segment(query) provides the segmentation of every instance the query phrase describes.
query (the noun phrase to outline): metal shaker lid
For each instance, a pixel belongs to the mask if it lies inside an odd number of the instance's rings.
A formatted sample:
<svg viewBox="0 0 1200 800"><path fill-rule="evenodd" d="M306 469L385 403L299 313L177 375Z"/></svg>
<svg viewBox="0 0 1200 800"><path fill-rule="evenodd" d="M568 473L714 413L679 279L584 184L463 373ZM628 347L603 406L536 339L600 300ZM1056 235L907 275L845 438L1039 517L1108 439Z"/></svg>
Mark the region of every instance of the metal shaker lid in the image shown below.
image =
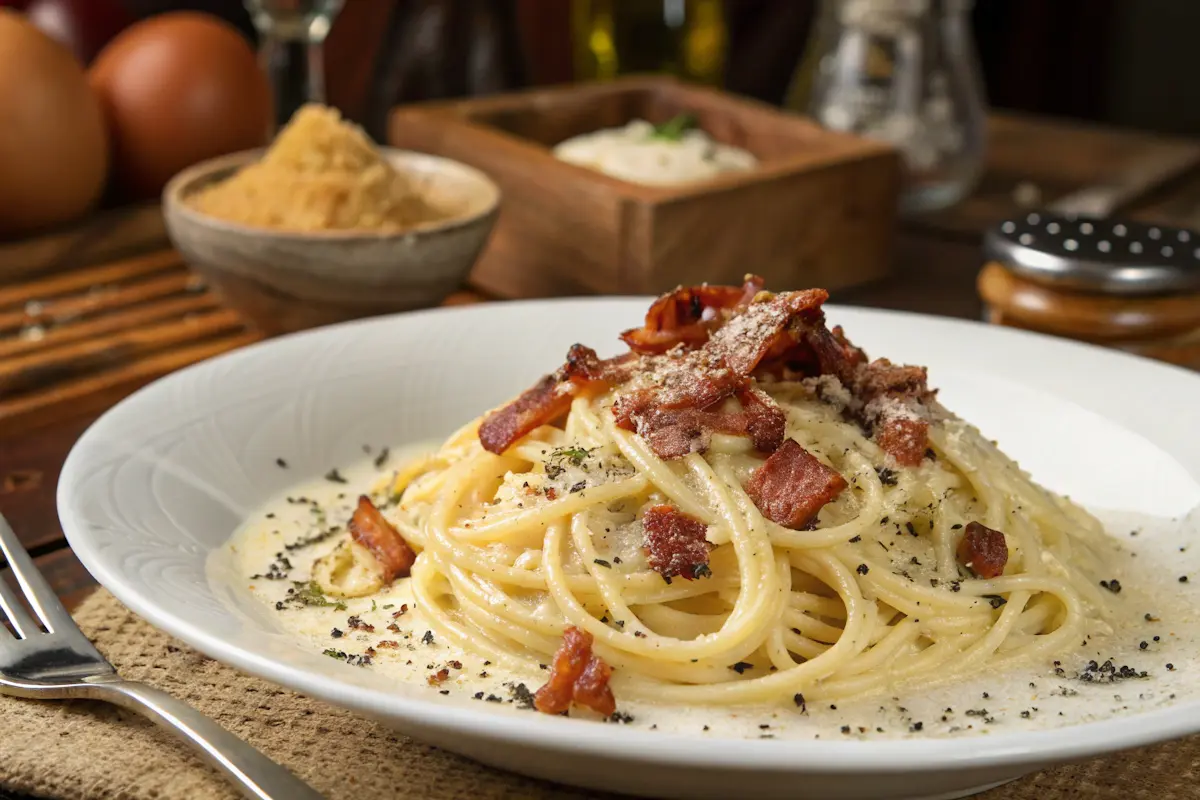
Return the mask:
<svg viewBox="0 0 1200 800"><path fill-rule="evenodd" d="M1123 295L1161 294L1200 291L1200 232L1123 220L1034 212L1004 222L987 233L984 242L985 257L1002 263L1014 273L1031 281L1084 291Z"/></svg>

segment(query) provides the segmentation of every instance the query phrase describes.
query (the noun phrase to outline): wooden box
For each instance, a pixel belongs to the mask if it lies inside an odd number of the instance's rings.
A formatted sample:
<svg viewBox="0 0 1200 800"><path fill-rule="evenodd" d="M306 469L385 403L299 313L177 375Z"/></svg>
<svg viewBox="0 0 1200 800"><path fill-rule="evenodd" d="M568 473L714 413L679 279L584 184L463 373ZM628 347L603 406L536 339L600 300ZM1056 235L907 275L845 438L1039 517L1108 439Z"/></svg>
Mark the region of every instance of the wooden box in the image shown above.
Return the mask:
<svg viewBox="0 0 1200 800"><path fill-rule="evenodd" d="M397 107L390 118L389 141L392 145L449 157L482 169L501 185L503 196L498 225L471 278L474 286L504 298L593 293L620 294L658 293L689 282L739 283L746 272L758 272L776 289L818 286L837 289L879 278L889 270L900 178L899 159L888 145L826 130L811 121L751 100L665 78L631 78L608 83L550 88L482 98ZM551 147L569 137L641 118L659 124L687 111L696 116L699 127L718 141L744 148L759 158L758 168L697 183L666 187L634 184L554 158Z"/></svg>

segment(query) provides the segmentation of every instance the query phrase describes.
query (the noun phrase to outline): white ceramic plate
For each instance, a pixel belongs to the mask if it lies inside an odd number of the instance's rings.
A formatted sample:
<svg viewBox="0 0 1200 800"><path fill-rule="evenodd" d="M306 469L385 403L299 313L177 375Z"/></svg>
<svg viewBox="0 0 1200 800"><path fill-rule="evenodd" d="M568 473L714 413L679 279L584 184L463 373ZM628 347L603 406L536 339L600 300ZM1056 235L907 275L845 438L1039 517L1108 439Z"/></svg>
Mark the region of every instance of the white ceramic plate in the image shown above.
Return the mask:
<svg viewBox="0 0 1200 800"><path fill-rule="evenodd" d="M417 313L336 326L259 344L175 373L123 401L85 433L65 463L57 492L61 520L74 551L96 578L137 614L201 651L247 672L384 721L407 734L500 767L558 781L611 790L682 797L923 798L962 796L1045 766L1200 731L1200 703L1183 703L1148 713L1058 730L990 734L973 738L798 742L678 737L538 714L508 714L484 704L393 685L297 647L281 634L261 603L229 586L209 584L204 563L250 512L290 484L361 457L362 442L399 444L439 436L523 389L558 363L572 342L590 343L604 355L618 352L617 331L638 324L648 302L640 299L592 299L504 304ZM944 402L1004 445L1041 481L1088 504L1175 517L1200 504L1200 376L1096 348L979 324L832 306L827 315L872 355L927 365ZM274 468L281 454L292 468Z"/></svg>

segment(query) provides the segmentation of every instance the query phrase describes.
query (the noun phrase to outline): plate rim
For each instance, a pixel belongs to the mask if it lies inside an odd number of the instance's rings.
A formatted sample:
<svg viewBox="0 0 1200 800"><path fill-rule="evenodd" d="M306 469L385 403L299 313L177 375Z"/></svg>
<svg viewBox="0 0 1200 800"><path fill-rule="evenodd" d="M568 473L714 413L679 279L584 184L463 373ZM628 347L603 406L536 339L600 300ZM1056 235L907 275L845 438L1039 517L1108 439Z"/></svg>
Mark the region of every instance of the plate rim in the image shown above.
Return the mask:
<svg viewBox="0 0 1200 800"><path fill-rule="evenodd" d="M61 525L71 549L91 574L125 606L157 628L218 661L281 686L375 718L401 719L426 728L567 754L596 755L633 762L685 768L703 766L735 771L872 775L1000 767L1021 767L1073 761L1200 732L1200 700L1179 702L1165 708L1069 726L962 737L862 740L769 740L681 735L636 730L584 720L495 713L405 696L334 679L223 641L217 633L203 630L181 618L111 570L102 553L89 547L85 525L70 501L82 456L110 419L128 407L190 375L291 342L335 336L348 328L380 326L430 315L453 317L504 311L521 315L541 306L578 306L645 308L650 296L600 296L507 301L428 309L350 321L264 340L193 364L155 380L114 405L92 423L72 447L64 463L55 495ZM829 304L824 307L831 317L846 313L899 321L912 320L1033 341L1068 353L1082 352L1195 380L1200 398L1200 377L1187 369L1094 345L969 320L897 310Z"/></svg>

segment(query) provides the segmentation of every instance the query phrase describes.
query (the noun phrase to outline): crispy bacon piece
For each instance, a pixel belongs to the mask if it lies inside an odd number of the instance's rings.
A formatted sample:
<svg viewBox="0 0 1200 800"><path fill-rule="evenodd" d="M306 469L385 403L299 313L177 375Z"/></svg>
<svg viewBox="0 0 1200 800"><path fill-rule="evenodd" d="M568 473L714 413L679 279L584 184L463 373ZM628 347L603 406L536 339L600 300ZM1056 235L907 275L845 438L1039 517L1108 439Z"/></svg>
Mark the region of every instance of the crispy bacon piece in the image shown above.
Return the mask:
<svg viewBox="0 0 1200 800"><path fill-rule="evenodd" d="M548 424L567 413L574 397L586 387L603 383L621 383L630 377L635 358L631 354L608 360L600 360L593 349L577 344L570 348L564 365L554 373L544 377L533 387L505 406L490 413L479 426L479 439L485 449L496 454L502 453L515 442L541 425Z"/></svg>
<svg viewBox="0 0 1200 800"><path fill-rule="evenodd" d="M918 466L928 450L928 434L929 424L925 420L913 417L897 416L886 416L874 425L873 436L877 444L901 466Z"/></svg>
<svg viewBox="0 0 1200 800"><path fill-rule="evenodd" d="M585 386L590 383L599 383L620 384L630 379L639 359L635 353L627 353L610 359L600 360L593 349L580 344L575 344L569 349L565 363L556 375L560 381L570 381Z"/></svg>
<svg viewBox="0 0 1200 800"><path fill-rule="evenodd" d="M593 635L570 625L564 630L562 642L553 659L549 681L535 692L534 705L539 711L549 714L561 714L567 711L573 702L608 716L615 712L616 704L609 683L611 668L592 652Z"/></svg>
<svg viewBox="0 0 1200 800"><path fill-rule="evenodd" d="M658 407L668 409L701 409L709 407L741 390L749 384L748 378L729 369L723 359L706 349L674 357L661 357L647 360L646 369L656 377L657 386L650 394L653 403Z"/></svg>
<svg viewBox="0 0 1200 800"><path fill-rule="evenodd" d="M745 487L747 493L765 517L785 527L797 530L803 529L813 521L823 506L835 499L848 485L839 473L825 465L792 439L787 439L751 476Z"/></svg>
<svg viewBox="0 0 1200 800"><path fill-rule="evenodd" d="M828 293L821 288L780 294L762 302L753 303L742 312L732 318L712 336L710 347L711 351L720 356L735 374L748 378L759 364L770 355L786 353L807 332L816 328L824 330L821 306L828 298Z"/></svg>
<svg viewBox="0 0 1200 800"><path fill-rule="evenodd" d="M660 457L668 459L678 458L691 452L705 452L713 432L751 436L757 448L765 452L772 452L782 440L785 418L782 411L767 395L752 388L749 374L730 367L721 347L732 353L733 341L721 346L715 338L700 350L679 355L648 358L644 366L656 377L655 388L633 391L618 400L613 409L618 426L641 434ZM742 411L730 413L715 411L714 407L727 398L736 395L742 404ZM735 316L726 327L737 325L743 316ZM751 305L751 310L766 304Z"/></svg>
<svg viewBox="0 0 1200 800"><path fill-rule="evenodd" d="M613 406L612 411L617 427L633 432L637 432L639 419L651 409L653 404L653 392L646 390L635 390L617 398Z"/></svg>
<svg viewBox="0 0 1200 800"><path fill-rule="evenodd" d="M989 528L977 522L970 522L966 526L964 534L957 548L957 557L960 563L978 577L988 579L1002 575L1008 559L1009 554L1005 536L1002 532Z"/></svg>
<svg viewBox="0 0 1200 800"><path fill-rule="evenodd" d="M759 390L751 388L735 393L744 408L738 412L721 412L708 410L660 408L654 403L654 393L646 391L634 392L621 399L614 408L617 426L640 434L659 457L669 460L682 457L692 452L702 453L708 449L713 433L750 436L757 450L768 453L775 450L783 440L786 415L770 397Z"/></svg>
<svg viewBox="0 0 1200 800"><path fill-rule="evenodd" d="M652 304L646 315L643 327L622 332L621 338L634 352L642 354L663 354L680 344L689 349L700 347L708 341L710 334L725 321L725 312L747 305L763 287L763 278L748 274L742 287L703 285L691 287L682 287L661 296Z"/></svg>
<svg viewBox="0 0 1200 800"><path fill-rule="evenodd" d="M555 374L544 377L534 386L507 405L489 414L480 425L478 436L484 449L500 455L518 440L540 426L551 422L565 414L569 410L576 386L572 383L562 383Z"/></svg>
<svg viewBox="0 0 1200 800"><path fill-rule="evenodd" d="M619 427L638 432L661 458L678 458L690 452L702 452L707 449L712 432L723 429L718 421L723 416L715 411L707 411L727 398L745 390L749 380L728 370L722 360L702 350L672 357L664 356L648 358L645 366L655 378L655 387L630 392L619 399L612 409Z"/></svg>
<svg viewBox="0 0 1200 800"><path fill-rule="evenodd" d="M802 341L810 347L817 362L819 373L823 375L830 374L836 376L844 385L853 389L857 381L857 369L859 362L854 353L862 353L845 347L845 343L822 325L809 331Z"/></svg>
<svg viewBox="0 0 1200 800"><path fill-rule="evenodd" d="M878 359L856 369L852 392L863 405L862 418L870 425L877 444L901 466L917 466L928 451L928 422L924 417L923 406L936 395L927 386L927 370L923 367L895 365L886 359Z"/></svg>
<svg viewBox="0 0 1200 800"><path fill-rule="evenodd" d="M832 328L830 332L833 338L843 350L844 356L852 365L856 367L860 364L865 364L868 360L866 352L854 345L846 336L843 327L838 325Z"/></svg>
<svg viewBox="0 0 1200 800"><path fill-rule="evenodd" d="M690 580L711 574L708 566L710 546L706 539L707 526L669 504L659 504L646 509L642 520L646 538L645 550L651 568L667 579L678 576Z"/></svg>
<svg viewBox="0 0 1200 800"><path fill-rule="evenodd" d="M616 710L615 699L609 684L613 669L604 661L593 655L574 685L573 694L574 702L606 716L611 716Z"/></svg>
<svg viewBox="0 0 1200 800"><path fill-rule="evenodd" d="M744 432L750 436L756 448L762 452L774 452L783 442L785 433L786 415L770 396L758 389L752 388L737 394L743 409L740 415L740 422L744 423ZM736 433L726 429L723 433Z"/></svg>
<svg viewBox="0 0 1200 800"><path fill-rule="evenodd" d="M926 369L922 367L895 365L883 358L868 363L866 354L849 341L840 327L829 330L822 324L812 324L801 330L793 345L780 351L778 347L762 361L759 371L776 375L785 371L801 375L834 375L849 390L855 401L853 409L858 419L868 425L877 443L902 466L917 466L928 449L928 422L924 420L923 405L932 400L936 393L928 389Z"/></svg>
<svg viewBox="0 0 1200 800"><path fill-rule="evenodd" d="M711 440L711 422L718 414L690 409L662 409L647 405L636 411L620 403L614 411L617 415L617 424L623 428L637 432L649 445L652 451L661 458L668 460L680 458L694 452L701 453L707 450Z"/></svg>
<svg viewBox="0 0 1200 800"><path fill-rule="evenodd" d="M927 384L927 371L925 367L892 364L888 359L880 358L859 369L853 383L856 394L866 403L883 396L896 399L912 399L924 402L932 399L934 393L929 390Z"/></svg>
<svg viewBox="0 0 1200 800"><path fill-rule="evenodd" d="M384 582L390 582L400 577L407 577L416 558L416 554L397 530L383 515L367 496L363 495L359 499L355 510L348 524L348 528L353 540L373 554L383 568Z"/></svg>

